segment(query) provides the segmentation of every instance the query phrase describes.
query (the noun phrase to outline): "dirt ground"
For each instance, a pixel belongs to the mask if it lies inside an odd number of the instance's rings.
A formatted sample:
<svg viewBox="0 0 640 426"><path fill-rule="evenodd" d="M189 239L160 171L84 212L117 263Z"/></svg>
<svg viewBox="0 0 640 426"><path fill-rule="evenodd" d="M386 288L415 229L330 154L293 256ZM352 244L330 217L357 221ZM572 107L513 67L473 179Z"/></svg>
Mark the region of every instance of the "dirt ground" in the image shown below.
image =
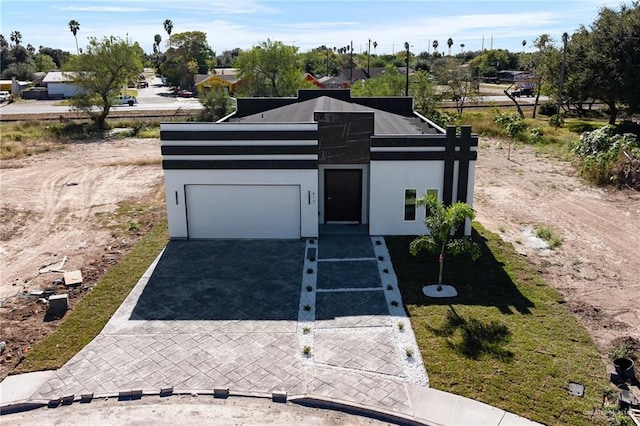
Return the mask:
<svg viewBox="0 0 640 426"><path fill-rule="evenodd" d="M121 258L155 217L159 217L164 209L159 140L128 139L67 144L51 151L16 160L9 160L0 162L0 334L0 341L6 341L7 347L0 357L0 380L19 362L20 352L25 353L36 342L56 328L61 320L44 321L48 306L30 292L40 290L50 293L68 293L71 307L90 290L100 277ZM67 288L64 284L62 272L44 272L50 269L68 271L81 270L83 281L81 285Z"/></svg>
<svg viewBox="0 0 640 426"><path fill-rule="evenodd" d="M127 139L67 144L64 148L16 160L1 161L0 169L0 341L5 341L8 347L0 357L0 379L4 378L28 349L58 326L60 320L44 321L47 307L31 292L38 290L69 294L71 307L86 294L100 277L123 256L131 245L164 211L159 140ZM611 345L627 338L640 345L640 219L640 193L588 187L579 180L570 164L535 154L530 147L519 148L512 152L512 161L506 160L506 150L494 141L483 140L479 149L474 207L482 224L508 241L536 265L549 284L561 292L570 308L590 332L605 356ZM562 245L550 251L532 230L539 225L548 226L562 241ZM84 280L81 286L66 289L60 272L43 272L47 269L81 270ZM131 225L123 230L113 225L124 222ZM146 207L136 210L137 201Z"/></svg>
<svg viewBox="0 0 640 426"><path fill-rule="evenodd" d="M640 242L640 193L634 191L596 188L586 185L577 175L571 164L534 152L531 147L521 147L511 154L511 161L507 160L507 149L498 142L483 140L480 147L477 164L474 203L478 221L507 241L512 242L517 250L535 264L548 283L560 291L569 307L592 335L604 357L623 341L640 351ZM546 225L563 243L552 250L541 240L535 236L535 228Z"/></svg>

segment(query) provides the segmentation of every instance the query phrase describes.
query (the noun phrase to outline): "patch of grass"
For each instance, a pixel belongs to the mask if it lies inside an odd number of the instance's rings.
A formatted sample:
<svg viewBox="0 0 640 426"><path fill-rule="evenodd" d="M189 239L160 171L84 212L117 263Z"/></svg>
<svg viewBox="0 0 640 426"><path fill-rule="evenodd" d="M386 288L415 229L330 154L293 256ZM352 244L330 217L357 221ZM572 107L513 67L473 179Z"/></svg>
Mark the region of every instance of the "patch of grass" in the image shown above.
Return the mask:
<svg viewBox="0 0 640 426"><path fill-rule="evenodd" d="M540 225L535 228L536 236L546 241L551 249L558 247L562 244L561 238L554 234L552 230L546 226Z"/></svg>
<svg viewBox="0 0 640 426"><path fill-rule="evenodd" d="M422 294L421 287L434 282L439 274L437 256L421 253L416 257L409 255L408 246L413 237L387 237L387 243L422 357L433 387L478 400L542 423L552 425L606 425L605 415L591 415L601 407L603 391L608 388L605 367L593 341L564 304L559 293L547 285L537 271L507 243L475 222L473 237L482 247L482 257L475 262L463 257L449 257L445 263L444 276L445 283L454 284L460 295L454 299L429 299ZM567 385L570 380L586 386L585 398L568 396Z"/></svg>
<svg viewBox="0 0 640 426"><path fill-rule="evenodd" d="M112 269L99 281L91 292L68 313L63 323L48 337L34 346L28 353L20 365L14 370L15 374L59 368L92 340L99 333L127 296L142 275L168 242L168 234L166 220L157 225L138 242L134 246L126 257Z"/></svg>

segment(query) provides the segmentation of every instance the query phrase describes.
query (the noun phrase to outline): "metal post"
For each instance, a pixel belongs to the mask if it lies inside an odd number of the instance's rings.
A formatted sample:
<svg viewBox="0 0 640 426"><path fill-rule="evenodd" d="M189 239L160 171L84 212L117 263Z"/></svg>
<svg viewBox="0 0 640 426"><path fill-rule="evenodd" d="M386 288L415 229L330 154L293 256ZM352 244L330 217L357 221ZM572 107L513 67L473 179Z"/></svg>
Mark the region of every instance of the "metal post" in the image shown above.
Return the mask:
<svg viewBox="0 0 640 426"><path fill-rule="evenodd" d="M409 48L410 46L408 42L404 42L404 46L406 50L406 71L405 92L405 96L408 96L409 84L409 58L410 52Z"/></svg>

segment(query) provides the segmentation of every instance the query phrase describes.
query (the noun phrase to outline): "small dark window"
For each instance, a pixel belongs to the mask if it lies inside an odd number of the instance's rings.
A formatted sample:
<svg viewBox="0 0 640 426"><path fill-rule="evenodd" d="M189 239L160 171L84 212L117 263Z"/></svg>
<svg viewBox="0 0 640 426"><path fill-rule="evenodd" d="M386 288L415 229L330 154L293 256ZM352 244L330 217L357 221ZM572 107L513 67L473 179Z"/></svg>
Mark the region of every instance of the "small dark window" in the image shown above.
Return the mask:
<svg viewBox="0 0 640 426"><path fill-rule="evenodd" d="M404 210L404 221L416 221L416 201L417 189L405 189Z"/></svg>

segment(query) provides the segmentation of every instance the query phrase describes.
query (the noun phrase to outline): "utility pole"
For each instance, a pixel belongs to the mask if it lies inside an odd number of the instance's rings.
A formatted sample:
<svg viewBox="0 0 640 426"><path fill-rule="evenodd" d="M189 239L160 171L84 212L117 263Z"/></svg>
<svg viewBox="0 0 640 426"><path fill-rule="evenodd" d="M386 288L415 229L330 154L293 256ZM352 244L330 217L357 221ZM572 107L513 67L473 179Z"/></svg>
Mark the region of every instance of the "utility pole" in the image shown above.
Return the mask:
<svg viewBox="0 0 640 426"><path fill-rule="evenodd" d="M406 50L406 71L405 92L405 96L408 96L409 84L409 61L410 49L409 51L410 46L408 42L404 42L404 46Z"/></svg>
<svg viewBox="0 0 640 426"><path fill-rule="evenodd" d="M353 41L351 41L350 46L350 84L353 84Z"/></svg>
<svg viewBox="0 0 640 426"><path fill-rule="evenodd" d="M370 55L371 39L368 39L367 59L367 77L370 78Z"/></svg>

